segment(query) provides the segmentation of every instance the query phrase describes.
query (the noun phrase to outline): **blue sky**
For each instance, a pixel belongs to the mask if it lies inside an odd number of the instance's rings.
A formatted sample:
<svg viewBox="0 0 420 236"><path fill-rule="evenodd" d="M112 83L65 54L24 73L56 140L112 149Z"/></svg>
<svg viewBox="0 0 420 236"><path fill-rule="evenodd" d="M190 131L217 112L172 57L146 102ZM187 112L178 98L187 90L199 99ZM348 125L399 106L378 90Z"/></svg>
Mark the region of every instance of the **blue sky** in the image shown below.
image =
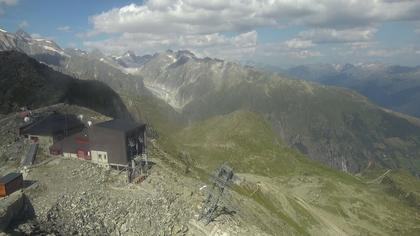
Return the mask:
<svg viewBox="0 0 420 236"><path fill-rule="evenodd" d="M37 37L46 37L54 40L62 47L76 47L88 50L97 48L108 54L120 54L129 49L139 54L152 53L169 49L188 49L201 56L217 57L237 61L251 61L279 66L314 63L360 63L379 62L392 64L413 65L420 65L420 1L412 0L274 0L205 0L150 0L146 1L104 0L76 0L72 1L42 0L0 0L0 27L11 32L21 28Z"/></svg>
<svg viewBox="0 0 420 236"><path fill-rule="evenodd" d="M67 47L70 44L75 44L79 47L83 47L83 41L75 35L76 33L83 32L90 28L89 17L96 14L117 7L121 7L134 1L114 0L91 1L81 0L62 1L58 0L19 0L16 5L5 7L5 12L0 18L0 27L8 31L14 32L20 27L23 22L24 26L24 30L32 34L39 34L43 36L52 38L63 47ZM67 25L71 28L67 31L58 29L61 27L66 27ZM136 2L141 3L141 1Z"/></svg>

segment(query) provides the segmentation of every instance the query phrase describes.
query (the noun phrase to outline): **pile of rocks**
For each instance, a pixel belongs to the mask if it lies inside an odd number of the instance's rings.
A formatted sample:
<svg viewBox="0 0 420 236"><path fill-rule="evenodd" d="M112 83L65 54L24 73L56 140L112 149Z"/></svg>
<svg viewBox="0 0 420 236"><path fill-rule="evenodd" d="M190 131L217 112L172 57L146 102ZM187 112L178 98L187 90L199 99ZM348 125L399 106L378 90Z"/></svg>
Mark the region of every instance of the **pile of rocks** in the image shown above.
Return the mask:
<svg viewBox="0 0 420 236"><path fill-rule="evenodd" d="M56 234L54 234L48 233L44 231L42 231L39 225L39 223L35 220L27 220L29 221L24 221L12 226L4 235L47 235L52 236ZM1 232L0 236L3 236Z"/></svg>
<svg viewBox="0 0 420 236"><path fill-rule="evenodd" d="M46 232L58 235L195 235L210 234L217 229L222 233L228 232L235 236L244 225L237 225L239 221L233 220L231 216L221 216L214 222L207 226L197 221L201 205L206 195L200 189L204 184L196 178L185 176L181 169L167 163L169 158L162 160L153 154L152 158L154 163L147 179L140 184L127 184L125 171L106 169L87 161L63 158L53 158L49 161L31 168L26 178L33 181L37 184L26 192L34 207L37 223L31 226L30 221L20 226L21 230Z"/></svg>
<svg viewBox="0 0 420 236"><path fill-rule="evenodd" d="M1 232L6 232L4 235L40 235L43 233L40 229L38 223L34 217L34 214L32 206L29 200L26 196L22 191L17 191L4 198L0 198L0 236L3 235Z"/></svg>
<svg viewBox="0 0 420 236"><path fill-rule="evenodd" d="M74 234L79 235L183 235L189 231L188 222L197 215L197 207L203 198L193 191L195 191L191 184L180 180L181 176L169 170L164 169L159 165L155 165L151 171L151 175L143 182L139 184L126 184L126 173L106 169L89 162L66 159L56 159L43 166L31 170L30 177L39 180L39 186L30 193L35 205L37 218L43 230L60 235Z"/></svg>
<svg viewBox="0 0 420 236"><path fill-rule="evenodd" d="M64 196L49 210L44 226L49 229L59 234L106 235L147 235L178 234L182 235L188 231L187 221L191 216L189 211L184 208L179 208L176 197L174 196L168 198L163 193L161 197L151 196L145 196L142 198L135 199L130 196L115 196L109 195L103 192L86 192L78 196Z"/></svg>

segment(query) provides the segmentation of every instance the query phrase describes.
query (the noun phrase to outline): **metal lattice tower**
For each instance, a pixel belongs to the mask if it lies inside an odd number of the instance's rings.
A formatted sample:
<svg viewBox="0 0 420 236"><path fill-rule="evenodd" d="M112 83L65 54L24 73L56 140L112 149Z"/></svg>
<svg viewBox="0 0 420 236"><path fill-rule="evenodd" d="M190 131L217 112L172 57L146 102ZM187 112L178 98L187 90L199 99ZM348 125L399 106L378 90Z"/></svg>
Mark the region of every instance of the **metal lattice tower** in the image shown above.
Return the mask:
<svg viewBox="0 0 420 236"><path fill-rule="evenodd" d="M142 182L149 174L149 167L150 169L148 157L146 151L146 134L144 133L144 137L140 136L136 139L129 139L130 155L132 158L129 164L127 173L128 175L128 183L135 182Z"/></svg>
<svg viewBox="0 0 420 236"><path fill-rule="evenodd" d="M217 168L215 172L212 176L211 174L210 180L212 184L212 188L211 188L205 201L204 202L201 215L198 220L205 219L206 224L208 224L215 219L215 213L219 206L219 202L220 202L224 191L226 187L230 185L232 181L234 173L232 168L225 164L224 164Z"/></svg>
<svg viewBox="0 0 420 236"><path fill-rule="evenodd" d="M149 174L149 162L147 156L147 154L142 154L131 160L130 167L129 165L127 173L128 175L128 182L130 183L134 181L136 182L139 181L143 181ZM138 179L137 180L137 181L134 180Z"/></svg>

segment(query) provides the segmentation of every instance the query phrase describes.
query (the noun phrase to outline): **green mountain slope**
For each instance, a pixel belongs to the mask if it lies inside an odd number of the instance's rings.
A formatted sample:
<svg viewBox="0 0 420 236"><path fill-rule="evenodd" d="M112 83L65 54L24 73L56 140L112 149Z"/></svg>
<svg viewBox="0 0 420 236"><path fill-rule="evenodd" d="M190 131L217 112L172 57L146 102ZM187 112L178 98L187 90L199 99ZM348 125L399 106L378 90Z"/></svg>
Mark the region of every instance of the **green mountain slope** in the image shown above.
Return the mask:
<svg viewBox="0 0 420 236"><path fill-rule="evenodd" d="M244 109L260 114L271 126L278 137L285 141L288 146L297 148L302 153L331 167L350 172L360 172L373 162L387 168L397 168L402 167L414 173L420 172L420 126L413 119L387 112L372 103L366 98L352 91L336 87L324 86L308 82L291 80L271 73L264 72L237 64L209 58L201 59L188 52L181 51L177 52L168 51L154 56L137 70L137 74L143 76L145 85L153 93L182 114L188 123L198 121Z"/></svg>
<svg viewBox="0 0 420 236"><path fill-rule="evenodd" d="M269 176L287 174L295 171L300 165L298 162L302 161L302 156L285 145L276 138L269 125L261 121L261 117L251 112L240 111L224 116L217 116L205 121L185 128L173 136L173 140L176 140L176 146L183 153L188 153L193 159L197 166L203 169L214 169L222 162L228 160L237 171Z"/></svg>
<svg viewBox="0 0 420 236"><path fill-rule="evenodd" d="M164 146L173 153L178 153L178 158L205 180L208 173L215 167L225 161L233 167L239 177L232 189L231 201L241 206L236 212L243 218L253 222L266 232L273 235L373 235L417 235L420 231L415 215L419 213L419 208L414 207L388 192L388 185L377 183L372 183L326 167L316 162L309 160L297 152L287 147L277 137L268 124L261 116L245 111L240 111L215 117L193 124L174 134L164 142Z"/></svg>
<svg viewBox="0 0 420 236"><path fill-rule="evenodd" d="M391 168L403 167L415 172L419 171L420 141L420 127L406 119L384 111L371 103L365 98L350 91L332 87L317 86L303 81L290 81L286 79L270 79L261 79L253 83L243 82L232 87L217 91L213 94L191 103L185 107L184 113L193 120L200 120L219 114L225 114L240 109L247 109L262 115L272 125L277 135L283 139L291 146L295 147L313 159L318 160L332 167L353 172L362 171L371 161L383 166Z"/></svg>

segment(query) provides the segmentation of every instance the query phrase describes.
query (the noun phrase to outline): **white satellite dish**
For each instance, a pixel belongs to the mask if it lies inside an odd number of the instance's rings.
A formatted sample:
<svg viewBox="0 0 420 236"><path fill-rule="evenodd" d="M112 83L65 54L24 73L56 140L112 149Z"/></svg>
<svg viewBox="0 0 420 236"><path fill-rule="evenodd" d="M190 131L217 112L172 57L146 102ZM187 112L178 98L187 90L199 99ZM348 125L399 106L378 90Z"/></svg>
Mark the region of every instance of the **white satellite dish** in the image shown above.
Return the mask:
<svg viewBox="0 0 420 236"><path fill-rule="evenodd" d="M83 120L83 116L84 118L83 114L79 114L78 117L82 122Z"/></svg>
<svg viewBox="0 0 420 236"><path fill-rule="evenodd" d="M26 123L30 121L30 118L27 116L24 117L24 122Z"/></svg>
<svg viewBox="0 0 420 236"><path fill-rule="evenodd" d="M92 122L92 121L88 121L87 123L89 128L90 126L91 128Z"/></svg>

